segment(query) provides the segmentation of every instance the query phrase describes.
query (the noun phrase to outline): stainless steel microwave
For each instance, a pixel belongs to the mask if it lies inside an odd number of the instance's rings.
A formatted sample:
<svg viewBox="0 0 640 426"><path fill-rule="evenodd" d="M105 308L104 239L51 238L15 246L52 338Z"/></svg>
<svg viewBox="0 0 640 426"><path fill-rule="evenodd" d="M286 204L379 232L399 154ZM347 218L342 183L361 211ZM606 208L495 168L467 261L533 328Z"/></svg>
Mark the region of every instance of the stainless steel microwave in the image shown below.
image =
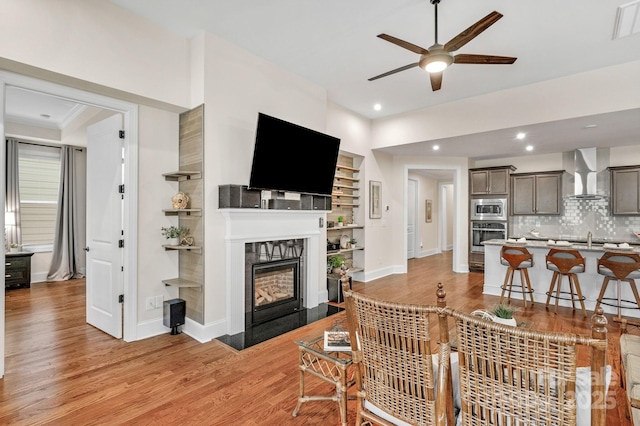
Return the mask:
<svg viewBox="0 0 640 426"><path fill-rule="evenodd" d="M493 199L470 199L470 220L482 220L503 221L507 221L507 199L497 198Z"/></svg>

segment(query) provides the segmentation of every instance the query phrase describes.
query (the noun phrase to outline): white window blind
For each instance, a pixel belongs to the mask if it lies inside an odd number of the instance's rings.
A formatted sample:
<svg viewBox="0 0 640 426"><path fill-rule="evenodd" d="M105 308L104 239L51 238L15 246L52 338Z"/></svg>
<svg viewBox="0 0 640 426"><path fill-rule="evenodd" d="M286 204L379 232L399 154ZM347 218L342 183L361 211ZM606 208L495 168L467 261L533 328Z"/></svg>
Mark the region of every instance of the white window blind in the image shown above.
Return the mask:
<svg viewBox="0 0 640 426"><path fill-rule="evenodd" d="M52 244L54 238L58 199L60 168L60 149L56 147L41 146L21 143L19 147L19 177L22 241L23 245L31 245Z"/></svg>

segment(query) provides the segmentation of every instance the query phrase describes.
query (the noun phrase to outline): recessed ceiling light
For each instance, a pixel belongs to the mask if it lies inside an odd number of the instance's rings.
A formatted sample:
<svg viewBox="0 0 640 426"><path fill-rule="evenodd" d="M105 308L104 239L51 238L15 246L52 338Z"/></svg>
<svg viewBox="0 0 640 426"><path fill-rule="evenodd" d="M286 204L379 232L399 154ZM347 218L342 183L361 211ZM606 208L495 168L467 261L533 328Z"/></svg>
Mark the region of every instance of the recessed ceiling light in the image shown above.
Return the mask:
<svg viewBox="0 0 640 426"><path fill-rule="evenodd" d="M586 129L590 129L598 127L596 124L590 124L583 127Z"/></svg>
<svg viewBox="0 0 640 426"><path fill-rule="evenodd" d="M380 111L382 107L381 104L377 103L373 105L373 107L375 111Z"/></svg>
<svg viewBox="0 0 640 426"><path fill-rule="evenodd" d="M51 118L51 115L43 113L44 114L40 114L41 117L47 119Z"/></svg>
<svg viewBox="0 0 640 426"><path fill-rule="evenodd" d="M529 151L533 151L534 147L532 145L528 145L527 147L526 145L526 150Z"/></svg>
<svg viewBox="0 0 640 426"><path fill-rule="evenodd" d="M440 146L439 148L439 145L435 145L431 148L435 151L439 150Z"/></svg>
<svg viewBox="0 0 640 426"><path fill-rule="evenodd" d="M527 134L523 132L519 132L516 136L516 137L518 140L522 140L525 139L526 135Z"/></svg>

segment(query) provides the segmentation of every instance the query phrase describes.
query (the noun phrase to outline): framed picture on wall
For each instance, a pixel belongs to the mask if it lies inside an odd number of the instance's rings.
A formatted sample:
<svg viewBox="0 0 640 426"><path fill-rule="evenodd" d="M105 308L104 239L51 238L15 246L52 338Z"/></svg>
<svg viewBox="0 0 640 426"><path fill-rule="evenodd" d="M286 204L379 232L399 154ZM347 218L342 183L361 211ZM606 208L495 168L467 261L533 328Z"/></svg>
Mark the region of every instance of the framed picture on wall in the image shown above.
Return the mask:
<svg viewBox="0 0 640 426"><path fill-rule="evenodd" d="M381 218L381 182L377 181L369 181L370 189L369 187L370 208L369 217L372 219L377 219Z"/></svg>
<svg viewBox="0 0 640 426"><path fill-rule="evenodd" d="M425 207L425 217L426 223L428 223L432 222L432 200L426 200Z"/></svg>

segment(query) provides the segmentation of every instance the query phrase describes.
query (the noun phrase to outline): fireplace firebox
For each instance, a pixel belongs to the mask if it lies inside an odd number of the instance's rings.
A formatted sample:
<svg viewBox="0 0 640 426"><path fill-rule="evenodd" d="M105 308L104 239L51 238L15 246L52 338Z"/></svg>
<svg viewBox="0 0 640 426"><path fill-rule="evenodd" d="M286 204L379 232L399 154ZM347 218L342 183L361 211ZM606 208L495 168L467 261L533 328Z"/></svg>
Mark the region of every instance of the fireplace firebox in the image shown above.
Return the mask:
<svg viewBox="0 0 640 426"><path fill-rule="evenodd" d="M300 284L300 258L289 258L273 261L256 263L252 264L251 284L252 282L251 296L252 300L251 321L253 325L290 314L301 309Z"/></svg>

